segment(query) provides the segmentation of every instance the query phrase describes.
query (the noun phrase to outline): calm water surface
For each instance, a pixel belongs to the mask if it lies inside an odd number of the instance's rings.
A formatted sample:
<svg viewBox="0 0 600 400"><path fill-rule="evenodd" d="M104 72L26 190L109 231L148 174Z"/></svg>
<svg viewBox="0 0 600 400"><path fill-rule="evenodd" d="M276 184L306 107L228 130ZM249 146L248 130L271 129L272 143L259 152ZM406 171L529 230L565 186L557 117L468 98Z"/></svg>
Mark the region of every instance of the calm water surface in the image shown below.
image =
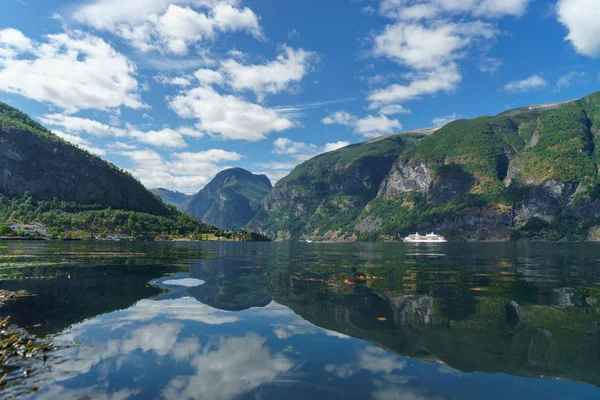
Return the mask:
<svg viewBox="0 0 600 400"><path fill-rule="evenodd" d="M36 243L0 243L0 289L26 290L35 295L0 307L0 316L10 315L14 323L63 346L43 365L36 365L26 383L1 392L0 396L41 399L379 399L383 400L486 399L600 399L600 246L592 244L448 244L432 246L397 244L251 244L211 243L190 244ZM39 391L23 393L25 387L39 387Z"/></svg>

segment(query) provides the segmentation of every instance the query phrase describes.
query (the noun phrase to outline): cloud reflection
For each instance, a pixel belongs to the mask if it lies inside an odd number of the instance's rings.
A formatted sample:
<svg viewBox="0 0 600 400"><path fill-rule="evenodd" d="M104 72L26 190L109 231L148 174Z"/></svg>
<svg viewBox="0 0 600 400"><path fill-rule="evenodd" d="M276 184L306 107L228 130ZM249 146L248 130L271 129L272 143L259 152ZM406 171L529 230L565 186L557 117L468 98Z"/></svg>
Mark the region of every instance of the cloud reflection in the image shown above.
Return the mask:
<svg viewBox="0 0 600 400"><path fill-rule="evenodd" d="M45 389L36 398L44 399L67 398L84 398L122 400L134 397L174 399L231 399L274 381L294 367L294 362L283 354L274 352L266 345L266 338L250 333L242 337L216 337L206 332L199 323L209 325L227 324L239 321L239 317L211 308L188 297L174 300L142 300L129 309L88 320L73 326L59 337L66 343L84 341L85 345L65 347L57 355L60 359L69 361L55 363L46 375L39 378ZM158 391L148 384L149 380L153 381ZM77 388L85 380L86 389ZM196 337L193 332L204 332Z"/></svg>
<svg viewBox="0 0 600 400"><path fill-rule="evenodd" d="M294 363L283 355L271 352L265 345L265 338L252 334L243 337L221 339L216 346L206 346L201 353L193 357L191 364L195 374L175 377L161 393L161 397L167 399L203 399L226 400L231 399L255 389L264 384L271 383L292 368Z"/></svg>

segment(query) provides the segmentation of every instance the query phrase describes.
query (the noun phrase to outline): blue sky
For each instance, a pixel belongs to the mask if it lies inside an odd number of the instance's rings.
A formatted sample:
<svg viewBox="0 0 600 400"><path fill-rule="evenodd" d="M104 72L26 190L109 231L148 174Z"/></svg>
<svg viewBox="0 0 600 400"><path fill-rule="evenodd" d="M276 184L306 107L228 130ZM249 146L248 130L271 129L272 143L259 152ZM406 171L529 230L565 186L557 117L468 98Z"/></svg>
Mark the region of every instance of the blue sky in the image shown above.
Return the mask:
<svg viewBox="0 0 600 400"><path fill-rule="evenodd" d="M237 166L268 175L274 181L286 175L295 165L319 153L386 134L440 125L454 119L496 114L510 108L577 98L600 89L600 4L595 0L76 0L3 0L3 11L0 15L0 99L32 115L60 136L127 169L149 187L161 187L195 193L223 168Z"/></svg>

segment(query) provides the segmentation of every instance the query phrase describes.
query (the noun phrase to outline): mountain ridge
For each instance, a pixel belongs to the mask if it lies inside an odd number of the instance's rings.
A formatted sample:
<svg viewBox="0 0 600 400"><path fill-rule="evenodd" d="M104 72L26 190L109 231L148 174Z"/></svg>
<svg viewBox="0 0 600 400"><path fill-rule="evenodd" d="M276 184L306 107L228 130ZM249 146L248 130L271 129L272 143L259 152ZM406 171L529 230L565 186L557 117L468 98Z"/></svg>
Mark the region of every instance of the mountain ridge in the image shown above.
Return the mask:
<svg viewBox="0 0 600 400"><path fill-rule="evenodd" d="M536 106L522 107L495 115L454 121L426 135L395 134L351 146L306 161L277 183L250 226L280 240L371 241L398 240L408 232L434 230L454 240L584 240L600 236L600 182L598 176L600 161L600 91L581 99ZM362 184L370 188L368 192L359 193L355 190ZM395 138L404 142L402 146L388 146ZM377 179L372 179L369 169L378 169ZM343 181L356 183L354 187L339 183ZM354 168L356 160L360 160L361 168Z"/></svg>

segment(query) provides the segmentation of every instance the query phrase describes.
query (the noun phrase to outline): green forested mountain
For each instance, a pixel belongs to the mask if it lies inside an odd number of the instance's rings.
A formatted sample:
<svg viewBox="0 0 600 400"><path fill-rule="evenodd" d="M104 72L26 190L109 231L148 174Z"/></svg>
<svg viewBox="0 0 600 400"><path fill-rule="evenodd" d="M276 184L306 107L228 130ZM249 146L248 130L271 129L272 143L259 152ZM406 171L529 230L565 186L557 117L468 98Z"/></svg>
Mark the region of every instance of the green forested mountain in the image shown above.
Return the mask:
<svg viewBox="0 0 600 400"><path fill-rule="evenodd" d="M130 175L111 164L62 140L23 113L5 104L0 103L0 179L0 193L10 196L21 196L27 193L39 199L46 200L58 199L83 204L95 204L113 208L144 212L160 215L169 215L169 210L161 201Z"/></svg>
<svg viewBox="0 0 600 400"><path fill-rule="evenodd" d="M376 196L380 185L400 153L410 146L413 139L399 135L393 135L364 143L352 145L338 150L320 155L296 167L289 175L278 182L264 202L263 208L252 222L251 226L268 232L271 236L280 239L298 239L307 234L329 239L333 238L336 230L352 225L366 204Z"/></svg>
<svg viewBox="0 0 600 400"><path fill-rule="evenodd" d="M93 232L111 231L132 234L180 234L206 231L209 227L178 211L172 206L167 206L132 176L100 158L64 141L18 110L0 102L0 223L10 220L28 222L35 219L47 225L51 231L78 230Z"/></svg>
<svg viewBox="0 0 600 400"><path fill-rule="evenodd" d="M254 216L261 206L261 202L271 190L272 186L268 178L263 175L255 175L250 172L240 168L233 168L219 172L212 181L189 200L186 208L186 212L200 220L217 226L222 229L236 229L245 226Z"/></svg>
<svg viewBox="0 0 600 400"><path fill-rule="evenodd" d="M278 238L325 240L396 240L409 232L434 230L456 240L505 240L525 238L556 240L594 238L600 230L600 187L598 177L600 154L600 93L595 93L580 100L548 106L527 107L502 113L497 116L455 121L427 136L393 135L319 156L302 164L275 186L252 225Z"/></svg>

